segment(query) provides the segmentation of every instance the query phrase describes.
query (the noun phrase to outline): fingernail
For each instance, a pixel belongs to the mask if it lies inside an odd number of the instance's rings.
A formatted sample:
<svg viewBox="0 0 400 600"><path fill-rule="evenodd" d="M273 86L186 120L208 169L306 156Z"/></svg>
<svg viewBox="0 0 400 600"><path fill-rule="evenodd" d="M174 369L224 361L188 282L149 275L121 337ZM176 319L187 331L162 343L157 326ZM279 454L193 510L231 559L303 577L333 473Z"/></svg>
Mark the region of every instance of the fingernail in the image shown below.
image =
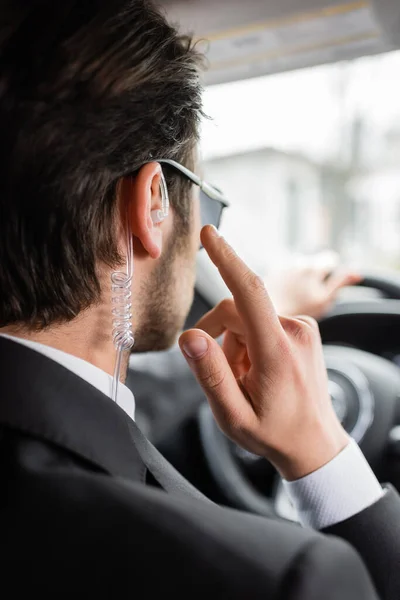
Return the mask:
<svg viewBox="0 0 400 600"><path fill-rule="evenodd" d="M216 237L221 237L221 236L218 230L214 225L210 225L212 235Z"/></svg>
<svg viewBox="0 0 400 600"><path fill-rule="evenodd" d="M198 336L192 338L184 343L183 342L182 348L184 352L189 358L194 359L198 359L202 357L207 352L208 348L208 340L204 337Z"/></svg>

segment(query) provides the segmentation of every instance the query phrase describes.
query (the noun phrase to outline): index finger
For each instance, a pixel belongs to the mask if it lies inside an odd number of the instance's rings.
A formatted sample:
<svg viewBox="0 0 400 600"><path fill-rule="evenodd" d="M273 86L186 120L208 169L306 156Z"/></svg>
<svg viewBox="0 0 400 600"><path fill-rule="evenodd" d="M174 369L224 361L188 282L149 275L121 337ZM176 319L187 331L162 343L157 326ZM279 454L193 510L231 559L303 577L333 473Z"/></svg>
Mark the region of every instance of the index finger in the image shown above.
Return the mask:
<svg viewBox="0 0 400 600"><path fill-rule="evenodd" d="M249 335L248 344L249 350L253 349L259 352L267 351L276 344L276 333L282 334L283 330L273 304L268 294L263 281L254 273L234 251L224 238L220 236L215 228L211 226L207 226L202 229L201 238L202 243L210 258L218 269L223 279L233 295L237 310Z"/></svg>

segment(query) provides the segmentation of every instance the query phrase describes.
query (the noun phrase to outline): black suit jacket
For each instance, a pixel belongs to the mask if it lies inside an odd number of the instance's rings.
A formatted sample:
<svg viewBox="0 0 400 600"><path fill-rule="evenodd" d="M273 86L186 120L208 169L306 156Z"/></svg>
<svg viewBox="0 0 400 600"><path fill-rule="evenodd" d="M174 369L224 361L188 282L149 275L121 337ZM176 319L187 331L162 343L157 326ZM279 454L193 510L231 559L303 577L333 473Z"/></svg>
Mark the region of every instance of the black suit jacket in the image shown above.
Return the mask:
<svg viewBox="0 0 400 600"><path fill-rule="evenodd" d="M263 599L312 600L372 600L379 597L392 600L400 599L400 498L391 488L382 500L354 518L333 528L330 532L340 537L317 533L289 523L258 517L219 507L207 500L175 471L145 438L127 415L108 398L83 380L52 360L15 342L0 337L0 581L2 592L18 599L23 593L38 597L143 598L220 598L236 600Z"/></svg>

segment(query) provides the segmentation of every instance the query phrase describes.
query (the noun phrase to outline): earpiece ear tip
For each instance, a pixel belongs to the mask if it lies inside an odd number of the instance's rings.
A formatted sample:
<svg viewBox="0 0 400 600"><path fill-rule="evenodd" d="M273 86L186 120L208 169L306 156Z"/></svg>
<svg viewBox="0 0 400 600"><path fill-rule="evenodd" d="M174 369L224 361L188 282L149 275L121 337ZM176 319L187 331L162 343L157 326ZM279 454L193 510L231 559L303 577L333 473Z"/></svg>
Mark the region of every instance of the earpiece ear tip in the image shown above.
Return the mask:
<svg viewBox="0 0 400 600"><path fill-rule="evenodd" d="M164 175L161 169L161 181L160 186L162 201L162 210L158 209L151 211L151 219L154 225L163 222L168 215L169 209L169 198L168 191Z"/></svg>
<svg viewBox="0 0 400 600"><path fill-rule="evenodd" d="M165 218L164 212L162 210L158 209L159 210L155 210L151 211L151 219L154 225L162 222Z"/></svg>

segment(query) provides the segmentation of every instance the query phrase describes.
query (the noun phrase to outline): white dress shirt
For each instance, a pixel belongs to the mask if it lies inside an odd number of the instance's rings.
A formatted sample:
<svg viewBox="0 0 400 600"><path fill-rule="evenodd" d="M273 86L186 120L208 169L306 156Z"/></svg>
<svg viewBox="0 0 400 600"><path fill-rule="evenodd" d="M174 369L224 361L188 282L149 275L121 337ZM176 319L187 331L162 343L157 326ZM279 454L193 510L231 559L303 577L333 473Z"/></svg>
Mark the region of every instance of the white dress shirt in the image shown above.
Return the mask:
<svg viewBox="0 0 400 600"><path fill-rule="evenodd" d="M351 441L345 449L328 463L313 473L296 481L283 481L283 488L290 499L302 524L317 529L322 529L347 519L362 511L380 499L384 492L356 442ZM86 361L54 348L32 341L3 334L0 334L45 355L68 369L111 398L112 377L97 367ZM119 384L118 403L133 420L135 411L135 401L132 393L125 385Z"/></svg>
<svg viewBox="0 0 400 600"><path fill-rule="evenodd" d="M331 526L347 519L362 511L379 500L385 493L355 440L351 440L347 447L328 463L316 471L298 480L290 482L283 480L283 486L296 510L301 524L317 529L321 529Z"/></svg>
<svg viewBox="0 0 400 600"><path fill-rule="evenodd" d="M6 334L0 334L4 337L28 347L44 355L58 363L86 381L104 394L111 398L113 377L101 369L86 361L70 354L47 345ZM133 420L135 417L135 400L133 394L124 384L120 383L118 387L118 404Z"/></svg>

